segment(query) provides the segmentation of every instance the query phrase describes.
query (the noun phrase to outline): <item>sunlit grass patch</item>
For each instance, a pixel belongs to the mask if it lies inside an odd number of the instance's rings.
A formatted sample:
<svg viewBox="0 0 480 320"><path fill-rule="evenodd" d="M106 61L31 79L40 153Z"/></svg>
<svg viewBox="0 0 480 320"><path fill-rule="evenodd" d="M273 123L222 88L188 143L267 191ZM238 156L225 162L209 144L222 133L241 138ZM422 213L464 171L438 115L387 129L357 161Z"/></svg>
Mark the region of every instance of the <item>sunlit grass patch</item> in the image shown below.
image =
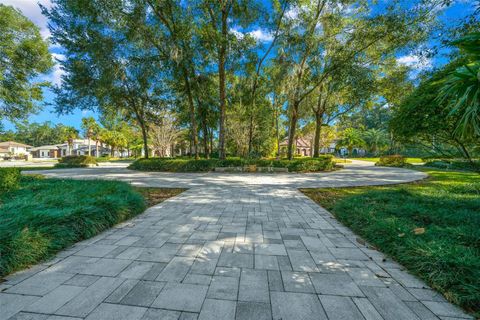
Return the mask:
<svg viewBox="0 0 480 320"><path fill-rule="evenodd" d="M303 189L302 191L322 206L333 213L339 220L379 249L399 262L434 288L444 294L446 298L478 316L480 315L480 175L466 172L448 172L437 170L423 170L431 176L425 180L413 183L389 186L317 189ZM424 228L426 232L419 234L413 232L417 228Z"/></svg>

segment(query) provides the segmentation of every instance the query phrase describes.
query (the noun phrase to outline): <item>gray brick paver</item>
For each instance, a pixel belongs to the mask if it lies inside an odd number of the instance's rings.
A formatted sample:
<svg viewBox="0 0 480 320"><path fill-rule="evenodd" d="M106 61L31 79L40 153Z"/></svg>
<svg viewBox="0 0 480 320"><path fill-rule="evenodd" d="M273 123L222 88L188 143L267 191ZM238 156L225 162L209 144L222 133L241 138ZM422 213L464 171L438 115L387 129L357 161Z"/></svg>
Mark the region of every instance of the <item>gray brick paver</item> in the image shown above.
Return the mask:
<svg viewBox="0 0 480 320"><path fill-rule="evenodd" d="M168 187L188 187L192 189L147 210L144 214L73 246L59 253L49 262L8 277L2 285L4 292L0 293L0 320L18 315L12 319L52 320L79 319L213 319L283 319L356 319L377 320L470 318L465 313L446 302L444 298L380 253L361 244L353 233L334 219L332 215L294 188L303 187L366 185L377 179L383 183L397 183L423 178L423 174L402 169L360 166L360 173L351 168L328 174L263 174L253 175L141 173L116 169L107 173L116 179L127 179L134 184ZM79 171L85 179L91 171L93 179L101 177L101 168L47 173L51 175L73 177Z"/></svg>
<svg viewBox="0 0 480 320"><path fill-rule="evenodd" d="M113 291L119 286L121 285L124 280L119 278L103 277L84 290L78 295L56 311L56 314L60 315L76 317L85 317L94 309Z"/></svg>

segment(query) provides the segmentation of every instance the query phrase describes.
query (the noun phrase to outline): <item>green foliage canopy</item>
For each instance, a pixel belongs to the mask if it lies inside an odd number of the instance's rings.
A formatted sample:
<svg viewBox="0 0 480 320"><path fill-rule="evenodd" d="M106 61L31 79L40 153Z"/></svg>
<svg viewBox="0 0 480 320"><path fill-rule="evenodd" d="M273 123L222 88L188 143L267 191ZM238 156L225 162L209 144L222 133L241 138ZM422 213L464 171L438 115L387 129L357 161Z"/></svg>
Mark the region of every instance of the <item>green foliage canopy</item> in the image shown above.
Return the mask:
<svg viewBox="0 0 480 320"><path fill-rule="evenodd" d="M11 120L19 119L38 109L37 102L42 100L42 88L49 83L38 80L38 76L49 71L53 65L52 59L48 49L48 44L41 36L39 29L29 20L13 7L0 4L0 120L4 118Z"/></svg>

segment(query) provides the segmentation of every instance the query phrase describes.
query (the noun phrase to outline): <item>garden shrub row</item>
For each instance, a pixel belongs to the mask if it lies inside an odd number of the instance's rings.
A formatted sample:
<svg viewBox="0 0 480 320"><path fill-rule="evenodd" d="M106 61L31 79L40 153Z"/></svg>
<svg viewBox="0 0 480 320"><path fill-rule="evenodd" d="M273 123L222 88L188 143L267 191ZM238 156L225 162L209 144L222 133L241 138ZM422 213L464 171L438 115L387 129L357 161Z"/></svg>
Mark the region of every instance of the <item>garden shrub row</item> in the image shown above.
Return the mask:
<svg viewBox="0 0 480 320"><path fill-rule="evenodd" d="M402 167L409 166L405 157L401 155L387 155L389 156L384 156L380 157L379 161L375 163L376 166L395 167Z"/></svg>
<svg viewBox="0 0 480 320"><path fill-rule="evenodd" d="M127 183L115 181L83 181L52 179L42 179L32 176L23 176L21 180L19 189L0 194L0 277L48 258L60 250L79 241L93 236L113 226L142 212L146 207L144 198Z"/></svg>
<svg viewBox="0 0 480 320"><path fill-rule="evenodd" d="M426 160L424 166L429 167L443 169L457 170L476 171L480 171L480 160L475 160L473 164L465 159L446 159L444 158L440 159L436 159L432 158Z"/></svg>
<svg viewBox="0 0 480 320"><path fill-rule="evenodd" d="M87 167L92 165L96 165L98 164L96 158L92 156L82 155L78 156L66 156L60 159L58 163L54 165L56 166L54 167L61 168L70 168Z"/></svg>
<svg viewBox="0 0 480 320"><path fill-rule="evenodd" d="M288 168L289 172L306 172L329 171L334 169L335 165L332 157L327 155L316 158L299 158L292 160L258 159L252 159L230 158L225 160L213 159L202 159L196 160L192 159L160 158L138 159L128 167L131 169L145 171L187 172L204 172L213 171L215 167L239 167L253 165L260 167Z"/></svg>

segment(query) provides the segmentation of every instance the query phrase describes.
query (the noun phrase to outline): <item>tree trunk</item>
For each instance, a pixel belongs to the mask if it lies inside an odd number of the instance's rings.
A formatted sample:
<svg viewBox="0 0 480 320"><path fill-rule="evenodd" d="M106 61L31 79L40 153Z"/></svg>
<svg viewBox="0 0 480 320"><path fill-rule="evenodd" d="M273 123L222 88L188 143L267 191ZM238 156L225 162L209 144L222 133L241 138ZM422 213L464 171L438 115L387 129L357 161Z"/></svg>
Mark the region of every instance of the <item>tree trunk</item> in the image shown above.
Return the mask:
<svg viewBox="0 0 480 320"><path fill-rule="evenodd" d="M209 147L210 152L213 152L214 147L213 138L213 128L211 128L209 133L210 145L210 149Z"/></svg>
<svg viewBox="0 0 480 320"><path fill-rule="evenodd" d="M144 155L145 159L148 159L149 157L148 138L148 135L146 127L143 121L139 121L140 123L142 133L143 145L144 151Z"/></svg>
<svg viewBox="0 0 480 320"><path fill-rule="evenodd" d="M88 139L88 156L91 156L91 141L89 136Z"/></svg>
<svg viewBox="0 0 480 320"><path fill-rule="evenodd" d="M99 151L98 144L98 140L96 140L96 157L99 157Z"/></svg>
<svg viewBox="0 0 480 320"><path fill-rule="evenodd" d="M250 115L249 124L249 129L248 146L248 157L250 157L252 151L253 145L253 118L254 118L253 114Z"/></svg>
<svg viewBox="0 0 480 320"><path fill-rule="evenodd" d="M279 160L280 158L280 139L279 122L279 117L277 107L274 102L275 114L275 127L276 131L277 147L277 152L276 159Z"/></svg>
<svg viewBox="0 0 480 320"><path fill-rule="evenodd" d="M296 99L293 103L292 113L291 118L289 130L288 144L287 149L287 156L289 160L292 160L294 155L293 152L293 144L295 139L297 122L298 120L298 113L299 103Z"/></svg>
<svg viewBox="0 0 480 320"><path fill-rule="evenodd" d="M227 23L228 13L225 5L222 9L221 26L222 30L221 31L222 37L219 52L219 84L220 106L219 133L219 158L222 160L226 158L225 149L225 124L226 102L226 77L225 64L227 45L227 34L228 36Z"/></svg>
<svg viewBox="0 0 480 320"><path fill-rule="evenodd" d="M454 139L457 143L459 146L461 151L464 155L464 156L470 164L475 171L480 172L480 168L477 168L477 166L471 157L471 156L468 150L463 143L461 143L458 139L454 138Z"/></svg>
<svg viewBox="0 0 480 320"><path fill-rule="evenodd" d="M316 123L314 141L314 150L313 157L319 157L320 153L320 142L321 128L323 120L323 115L321 112L317 112L315 113Z"/></svg>
<svg viewBox="0 0 480 320"><path fill-rule="evenodd" d="M204 151L206 159L209 159L210 157L210 152L208 146L208 130L206 122L206 120L204 117L203 121L203 125L202 123L203 129L202 128L203 133L203 137Z"/></svg>
<svg viewBox="0 0 480 320"><path fill-rule="evenodd" d="M186 69L185 68L183 69L185 85L190 110L191 132L191 136L193 147L193 152L195 156L195 159L198 160L199 158L198 144L197 129L197 125L195 115L195 108L189 77Z"/></svg>

